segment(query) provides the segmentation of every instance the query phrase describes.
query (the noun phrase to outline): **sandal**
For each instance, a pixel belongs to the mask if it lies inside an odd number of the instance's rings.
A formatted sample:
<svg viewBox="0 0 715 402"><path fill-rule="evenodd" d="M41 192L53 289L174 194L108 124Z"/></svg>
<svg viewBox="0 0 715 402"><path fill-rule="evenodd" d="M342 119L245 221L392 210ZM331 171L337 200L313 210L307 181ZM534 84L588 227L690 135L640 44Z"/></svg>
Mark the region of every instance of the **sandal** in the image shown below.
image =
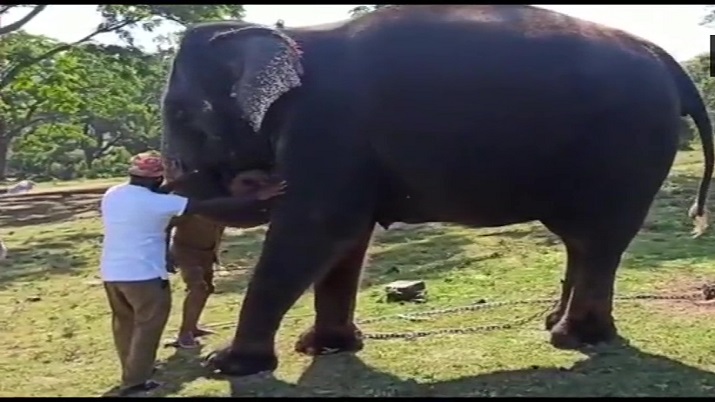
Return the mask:
<svg viewBox="0 0 715 402"><path fill-rule="evenodd" d="M177 339L164 343L164 347L174 347L178 349L195 349L200 347L201 345L199 342L194 339L193 338L191 343L186 343L185 340Z"/></svg>

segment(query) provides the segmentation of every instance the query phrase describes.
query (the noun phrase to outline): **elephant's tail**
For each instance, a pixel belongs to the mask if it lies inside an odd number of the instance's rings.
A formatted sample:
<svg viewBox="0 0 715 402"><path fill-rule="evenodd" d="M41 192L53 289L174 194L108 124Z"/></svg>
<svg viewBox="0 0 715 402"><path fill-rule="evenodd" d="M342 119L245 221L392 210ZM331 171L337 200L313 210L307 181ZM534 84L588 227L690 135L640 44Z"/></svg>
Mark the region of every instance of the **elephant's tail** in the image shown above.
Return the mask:
<svg viewBox="0 0 715 402"><path fill-rule="evenodd" d="M673 76L678 89L681 100L681 114L690 116L694 122L701 140L704 157L704 173L701 180L696 200L689 210L688 215L693 220L694 228L693 233L695 238L701 236L708 227L709 212L706 207L706 203L715 161L715 154L713 142L713 130L708 111L700 94L692 79L678 62L662 49L655 47L653 49L668 68Z"/></svg>

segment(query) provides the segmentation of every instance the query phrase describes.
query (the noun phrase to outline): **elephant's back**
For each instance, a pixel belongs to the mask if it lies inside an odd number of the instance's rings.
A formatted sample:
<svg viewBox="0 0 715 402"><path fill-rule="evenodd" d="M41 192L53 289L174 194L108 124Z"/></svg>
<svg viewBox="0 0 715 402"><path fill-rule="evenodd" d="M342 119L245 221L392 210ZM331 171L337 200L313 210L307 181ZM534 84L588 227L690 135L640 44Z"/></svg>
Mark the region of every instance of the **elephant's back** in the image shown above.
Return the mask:
<svg viewBox="0 0 715 402"><path fill-rule="evenodd" d="M340 29L348 39L347 54L356 71L369 72L371 76L409 67L437 77L479 73L483 76L517 73L522 76L571 72L578 68L589 68L594 59L656 61L656 57L650 49L653 44L626 32L537 7L517 5L406 5L386 7L348 23ZM611 68L617 69L622 66L611 62Z"/></svg>
<svg viewBox="0 0 715 402"><path fill-rule="evenodd" d="M370 107L377 111L385 108L418 110L426 118L432 113L473 115L472 107L483 109L490 104L491 112L510 115L512 110L517 109L540 115L565 112L564 107L569 107L572 114L586 113L598 102L607 98L612 103L633 101L626 92L640 92L641 97L649 91L658 92L669 79L668 72L650 48L651 44L628 33L547 10L529 6L428 5L387 7L349 24L344 28L350 38L345 57L355 88ZM459 98L473 105L461 105L455 110L455 102ZM434 99L436 93L445 99Z"/></svg>
<svg viewBox="0 0 715 402"><path fill-rule="evenodd" d="M572 40L590 42L603 42L627 51L638 51L647 40L620 30L550 10L526 5L392 5L347 22L336 29L345 30L350 37L367 39L374 34L384 38L386 33L407 30L416 44L442 32L467 30L474 37L490 33L499 34L500 38L494 44L512 36L526 41L561 40Z"/></svg>

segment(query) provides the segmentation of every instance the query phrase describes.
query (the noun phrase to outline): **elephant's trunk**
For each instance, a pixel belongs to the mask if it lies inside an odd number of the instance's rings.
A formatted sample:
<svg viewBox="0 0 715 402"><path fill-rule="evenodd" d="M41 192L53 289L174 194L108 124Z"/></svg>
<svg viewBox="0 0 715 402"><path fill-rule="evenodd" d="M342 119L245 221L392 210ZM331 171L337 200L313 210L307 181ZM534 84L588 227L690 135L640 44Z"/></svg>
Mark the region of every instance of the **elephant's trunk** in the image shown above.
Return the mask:
<svg viewBox="0 0 715 402"><path fill-rule="evenodd" d="M163 115L164 119L162 130L162 134L160 140L160 151L164 165L166 171L170 170L173 168L181 166L177 153L174 147L172 147L168 125L166 120L166 116Z"/></svg>

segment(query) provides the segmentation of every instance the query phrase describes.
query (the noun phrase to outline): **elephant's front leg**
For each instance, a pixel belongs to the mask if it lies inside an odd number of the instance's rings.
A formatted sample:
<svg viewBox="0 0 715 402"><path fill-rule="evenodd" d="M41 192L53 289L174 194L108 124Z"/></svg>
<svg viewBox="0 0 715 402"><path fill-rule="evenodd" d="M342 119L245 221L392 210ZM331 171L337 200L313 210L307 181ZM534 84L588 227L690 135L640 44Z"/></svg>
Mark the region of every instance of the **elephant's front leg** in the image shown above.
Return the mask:
<svg viewBox="0 0 715 402"><path fill-rule="evenodd" d="M351 217L304 211L300 213L273 219L264 244L264 248L244 299L234 340L230 346L215 352L208 358L207 365L212 369L226 375L243 376L276 369L277 365L275 346L276 333L285 314L310 285L325 275L344 256L364 240L364 234L370 226L369 214L365 213L357 221L353 212Z"/></svg>
<svg viewBox="0 0 715 402"><path fill-rule="evenodd" d="M296 351L302 353L310 355L316 355L343 352L353 352L361 350L363 346L362 334L354 322L354 314L356 306L356 298L360 282L361 271L372 233L372 227L362 235L361 240L345 253L331 269L314 284L314 303L316 315L314 325L301 335L295 347Z"/></svg>

